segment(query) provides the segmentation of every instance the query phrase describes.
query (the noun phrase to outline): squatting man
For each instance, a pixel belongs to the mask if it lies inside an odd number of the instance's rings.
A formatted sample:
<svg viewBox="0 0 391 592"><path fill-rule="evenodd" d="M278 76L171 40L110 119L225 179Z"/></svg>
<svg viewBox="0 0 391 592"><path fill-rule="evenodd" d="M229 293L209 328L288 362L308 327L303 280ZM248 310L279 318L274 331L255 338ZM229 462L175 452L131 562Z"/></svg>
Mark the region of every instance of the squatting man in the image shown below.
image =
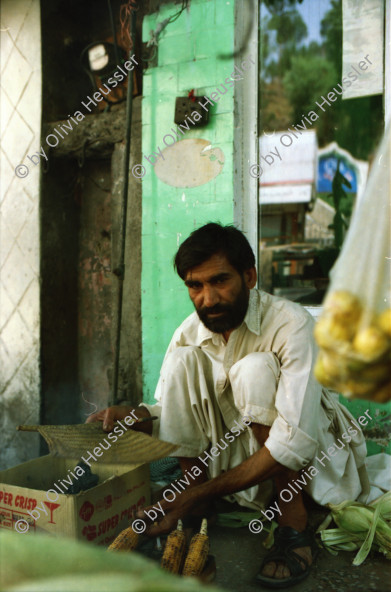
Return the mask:
<svg viewBox="0 0 391 592"><path fill-rule="evenodd" d="M210 223L193 232L180 246L174 260L175 269L186 285L195 310L175 331L164 359L153 405L141 404L134 413L140 418L158 415L159 421L134 424L134 428L178 445L177 456L184 476L191 471L193 476L185 490L172 501L160 500L162 510L158 522L148 527L147 534L154 536L174 530L179 518L206 515L212 501L221 498L254 509L276 508L275 516L279 525L275 533L275 544L265 559L257 576L257 582L272 587L288 587L305 578L317 551L313 535L307 527L306 499L301 491L290 501L271 505L272 500L281 500L279 493L300 476L300 471L311 464L319 473L302 489L319 504L338 503L346 499L366 501L369 485L364 463L366 451L363 435L358 429L333 461L325 465L320 452L326 450L346 431L353 417L338 401L337 395L322 387L315 379L312 371L316 356L311 315L300 305L255 289L257 278L254 254L245 236L234 227ZM115 406L93 414L87 421L103 421L103 430L112 431L114 421L123 419L134 408ZM244 417L252 417L228 446L224 435ZM199 460L207 454L214 459L206 463ZM218 455L209 454L214 447L220 451ZM146 518L142 510L137 517Z"/></svg>

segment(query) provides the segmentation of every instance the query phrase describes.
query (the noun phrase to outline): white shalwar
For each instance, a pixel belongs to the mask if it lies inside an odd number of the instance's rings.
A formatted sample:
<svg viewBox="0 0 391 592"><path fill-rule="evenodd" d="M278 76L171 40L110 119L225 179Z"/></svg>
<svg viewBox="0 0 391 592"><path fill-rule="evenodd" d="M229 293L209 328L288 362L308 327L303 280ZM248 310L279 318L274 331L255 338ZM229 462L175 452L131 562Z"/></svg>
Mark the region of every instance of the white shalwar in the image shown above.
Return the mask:
<svg viewBox="0 0 391 592"><path fill-rule="evenodd" d="M313 334L314 319L302 306L255 289L250 291L248 310L241 326L234 330L226 343L221 334L213 333L204 326L194 311L175 332L166 353L155 395L156 405L141 404L160 419L153 423L153 435L179 445L175 457L199 457L206 461L208 478L212 478L238 465L260 448L251 428L240 421L250 415L253 422L272 427L265 444L274 459L283 465L300 473L300 484L319 504L338 503L346 499L365 501L370 490L365 467L366 445L361 430L351 414L338 401L338 396L324 388L314 378L312 370L317 354ZM225 498L254 509L264 509L270 500L272 485L269 480Z"/></svg>

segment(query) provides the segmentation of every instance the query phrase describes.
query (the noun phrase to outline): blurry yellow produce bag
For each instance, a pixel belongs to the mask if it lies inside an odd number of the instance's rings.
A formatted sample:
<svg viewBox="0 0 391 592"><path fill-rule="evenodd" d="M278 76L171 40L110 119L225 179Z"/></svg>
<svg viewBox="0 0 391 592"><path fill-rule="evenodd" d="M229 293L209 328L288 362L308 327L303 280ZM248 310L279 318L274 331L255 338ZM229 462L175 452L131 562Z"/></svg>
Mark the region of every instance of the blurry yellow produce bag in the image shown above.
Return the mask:
<svg viewBox="0 0 391 592"><path fill-rule="evenodd" d="M382 142L375 156L367 187L360 201L355 207L350 226L340 255L331 273L331 283L324 302L324 310L315 327L315 337L320 349L315 369L315 377L324 385L344 394L348 398L363 398L382 403L391 400L391 378L390 373L391 351L391 326L390 269L391 265L390 232L391 152L390 148L391 136L389 124Z"/></svg>

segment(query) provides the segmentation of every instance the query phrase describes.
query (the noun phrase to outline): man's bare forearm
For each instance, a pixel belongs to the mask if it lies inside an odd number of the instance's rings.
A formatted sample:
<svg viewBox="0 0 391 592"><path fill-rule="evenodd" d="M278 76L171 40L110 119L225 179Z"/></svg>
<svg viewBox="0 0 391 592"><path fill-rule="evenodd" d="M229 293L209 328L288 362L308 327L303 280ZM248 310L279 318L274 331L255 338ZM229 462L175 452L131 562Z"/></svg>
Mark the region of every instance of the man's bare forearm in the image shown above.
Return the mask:
<svg viewBox="0 0 391 592"><path fill-rule="evenodd" d="M284 466L274 460L267 448L263 447L236 467L212 479L201 484L186 488L176 499L168 501L164 498L159 503L163 510L163 514L158 524L148 526L146 533L149 536L157 536L171 531L176 525L178 519L190 514L195 508L199 507L204 503L246 489L287 470ZM144 510L140 509L137 514L137 518L145 518Z"/></svg>
<svg viewBox="0 0 391 592"><path fill-rule="evenodd" d="M204 483L190 489L194 504L199 502L208 501L244 490L261 482L286 469L286 468L274 459L267 448L264 446L236 467Z"/></svg>

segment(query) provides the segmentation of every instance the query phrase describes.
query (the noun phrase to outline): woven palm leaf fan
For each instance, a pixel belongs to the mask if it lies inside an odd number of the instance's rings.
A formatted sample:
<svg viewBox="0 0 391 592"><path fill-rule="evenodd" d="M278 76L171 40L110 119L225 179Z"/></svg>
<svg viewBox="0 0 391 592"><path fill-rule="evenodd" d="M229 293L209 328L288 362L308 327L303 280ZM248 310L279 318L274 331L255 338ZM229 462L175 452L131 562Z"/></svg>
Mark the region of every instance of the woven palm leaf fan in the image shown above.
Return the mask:
<svg viewBox="0 0 391 592"><path fill-rule="evenodd" d="M101 423L91 423L90 424L58 425L18 426L18 429L25 431L38 431L45 439L53 456L78 459L89 453L94 454L94 448L102 445L101 449L103 453L99 460L103 463L134 464L150 462L160 459L169 455L179 447L175 444L169 443L139 432L128 429L122 435L117 431L117 441L108 437L108 433L103 431ZM121 422L115 422L115 426L126 428Z"/></svg>

